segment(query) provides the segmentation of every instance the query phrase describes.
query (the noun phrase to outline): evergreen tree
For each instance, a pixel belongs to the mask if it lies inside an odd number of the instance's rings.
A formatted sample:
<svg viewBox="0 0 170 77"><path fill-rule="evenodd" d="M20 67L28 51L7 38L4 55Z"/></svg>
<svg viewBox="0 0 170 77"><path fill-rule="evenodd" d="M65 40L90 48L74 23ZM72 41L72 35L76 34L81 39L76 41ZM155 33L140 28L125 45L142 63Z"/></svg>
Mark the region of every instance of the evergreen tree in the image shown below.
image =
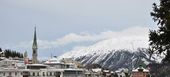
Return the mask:
<svg viewBox="0 0 170 77"><path fill-rule="evenodd" d="M163 62L169 62L170 64L170 0L160 0L160 2L158 6L155 2L153 5L153 12L151 12L151 16L153 17L154 22L157 22L158 28L157 30L150 30L149 39L150 43L151 53L155 53L154 52L158 54L162 54L161 53L165 54L165 59L164 57Z"/></svg>
<svg viewBox="0 0 170 77"><path fill-rule="evenodd" d="M13 58L16 57L23 58L23 54L18 52L7 49L6 51L5 49L5 53L4 53L6 58L13 57Z"/></svg>

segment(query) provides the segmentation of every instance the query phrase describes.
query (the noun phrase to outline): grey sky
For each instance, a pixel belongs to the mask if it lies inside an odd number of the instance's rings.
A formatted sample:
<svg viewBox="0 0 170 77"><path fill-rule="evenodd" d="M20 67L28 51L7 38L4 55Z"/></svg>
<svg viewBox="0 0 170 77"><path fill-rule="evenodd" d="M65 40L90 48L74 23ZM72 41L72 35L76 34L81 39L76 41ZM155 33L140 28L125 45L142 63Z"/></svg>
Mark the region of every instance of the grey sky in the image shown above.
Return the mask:
<svg viewBox="0 0 170 77"><path fill-rule="evenodd" d="M38 39L48 41L48 42L59 38L63 38L65 36L71 34L69 33L82 34L86 34L86 33L94 35L100 34L101 32L110 31L120 31L130 27L138 26L150 28L154 27L155 24L150 16L150 12L152 11L152 6L153 2L157 2L157 0L0 0L0 11L1 9L0 16L0 36L1 34L0 43L0 47L5 48L13 48L13 49L25 51L25 50L30 51L31 48L26 47L24 48L20 46L16 47L17 45L22 43L24 44L31 41L33 37L33 30L36 23L37 29L37 31ZM63 53L62 51L69 50L73 48L76 45L87 45L92 44L95 42L93 41L86 41L84 42L78 43L74 43L74 42L68 45L67 44L62 46L63 47L56 48L58 47L52 47L48 49L42 49L40 48L41 51L50 51L46 53L51 53L56 51L60 51L62 52L56 52L57 56Z"/></svg>

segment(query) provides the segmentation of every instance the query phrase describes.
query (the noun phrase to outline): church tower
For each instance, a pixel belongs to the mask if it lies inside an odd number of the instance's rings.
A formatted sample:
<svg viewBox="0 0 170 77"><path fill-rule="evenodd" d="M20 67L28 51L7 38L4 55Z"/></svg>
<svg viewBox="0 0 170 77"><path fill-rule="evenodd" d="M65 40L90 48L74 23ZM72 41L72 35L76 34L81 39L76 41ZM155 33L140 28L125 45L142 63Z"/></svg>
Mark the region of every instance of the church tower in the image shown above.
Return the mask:
<svg viewBox="0 0 170 77"><path fill-rule="evenodd" d="M36 31L36 27L35 26L34 35L32 48L32 62L33 64L38 63L37 57L38 53L37 52L38 48L37 43Z"/></svg>

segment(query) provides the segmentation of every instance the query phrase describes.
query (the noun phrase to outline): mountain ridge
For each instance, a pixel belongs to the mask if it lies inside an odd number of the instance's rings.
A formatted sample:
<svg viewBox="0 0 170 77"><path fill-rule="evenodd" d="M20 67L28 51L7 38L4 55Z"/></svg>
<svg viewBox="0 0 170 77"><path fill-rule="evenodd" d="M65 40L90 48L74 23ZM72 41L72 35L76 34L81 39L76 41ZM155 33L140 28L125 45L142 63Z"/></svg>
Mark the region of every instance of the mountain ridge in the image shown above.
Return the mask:
<svg viewBox="0 0 170 77"><path fill-rule="evenodd" d="M98 64L103 67L106 68L113 70L117 70L121 68L133 69L132 68L132 67L136 67L140 64L146 65L150 63L153 63L161 61L162 58L161 57L157 57L157 55L153 54L153 55L151 58L147 48L148 47L148 43L149 42L145 41L149 39L143 39L145 38L140 36L136 37L126 36L125 37L118 39L113 38L100 41L93 45L86 47L80 47L64 54L60 56L59 55L59 59L66 58L72 58L77 61L81 62L85 67L94 64Z"/></svg>

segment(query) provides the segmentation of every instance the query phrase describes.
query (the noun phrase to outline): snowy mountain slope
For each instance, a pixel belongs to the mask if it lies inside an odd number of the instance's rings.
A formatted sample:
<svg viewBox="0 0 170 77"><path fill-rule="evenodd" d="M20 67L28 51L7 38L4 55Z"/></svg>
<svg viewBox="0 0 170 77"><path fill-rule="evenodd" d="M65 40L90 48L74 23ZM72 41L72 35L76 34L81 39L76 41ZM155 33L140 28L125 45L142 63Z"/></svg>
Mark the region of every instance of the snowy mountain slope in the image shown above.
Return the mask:
<svg viewBox="0 0 170 77"><path fill-rule="evenodd" d="M76 60L81 62L84 66L88 66L94 64L98 64L105 68L112 69L112 70L116 70L120 68L126 68L131 69L132 67L136 67L140 64L142 64L146 65L152 62L157 62L159 59L159 62L162 58L155 55L153 57L152 56L150 61L149 56L147 49L143 49L148 47L148 39L140 36L138 37L128 36L124 36L126 37L119 38L117 39L113 38L102 41L99 42L91 46L86 47L82 47L75 49L60 56L59 57L60 59L65 58L72 58ZM144 48L142 49L137 49L139 48Z"/></svg>
<svg viewBox="0 0 170 77"><path fill-rule="evenodd" d="M120 68L126 68L131 69L132 65L133 67L137 67L140 64L144 64L146 65L150 63L150 62L154 62L147 58L147 55L145 55L146 52L145 51L133 52L126 50L119 50L117 51L113 51L109 53L103 54L97 55L99 54L89 55L88 55L76 58L75 60L79 61L86 66L93 64L98 64L105 68L112 69L112 70L116 70Z"/></svg>
<svg viewBox="0 0 170 77"><path fill-rule="evenodd" d="M72 51L67 52L59 57L60 58L71 58L78 57L86 55L99 54L109 53L110 51L123 49L130 50L134 50L134 51L138 49L136 48L147 48L148 46L148 38L141 37L141 36L138 37L134 36L136 37L131 36L131 37L126 36L121 38L116 38L116 39L114 38L101 41L91 46L87 47L77 47L77 49L73 49Z"/></svg>

